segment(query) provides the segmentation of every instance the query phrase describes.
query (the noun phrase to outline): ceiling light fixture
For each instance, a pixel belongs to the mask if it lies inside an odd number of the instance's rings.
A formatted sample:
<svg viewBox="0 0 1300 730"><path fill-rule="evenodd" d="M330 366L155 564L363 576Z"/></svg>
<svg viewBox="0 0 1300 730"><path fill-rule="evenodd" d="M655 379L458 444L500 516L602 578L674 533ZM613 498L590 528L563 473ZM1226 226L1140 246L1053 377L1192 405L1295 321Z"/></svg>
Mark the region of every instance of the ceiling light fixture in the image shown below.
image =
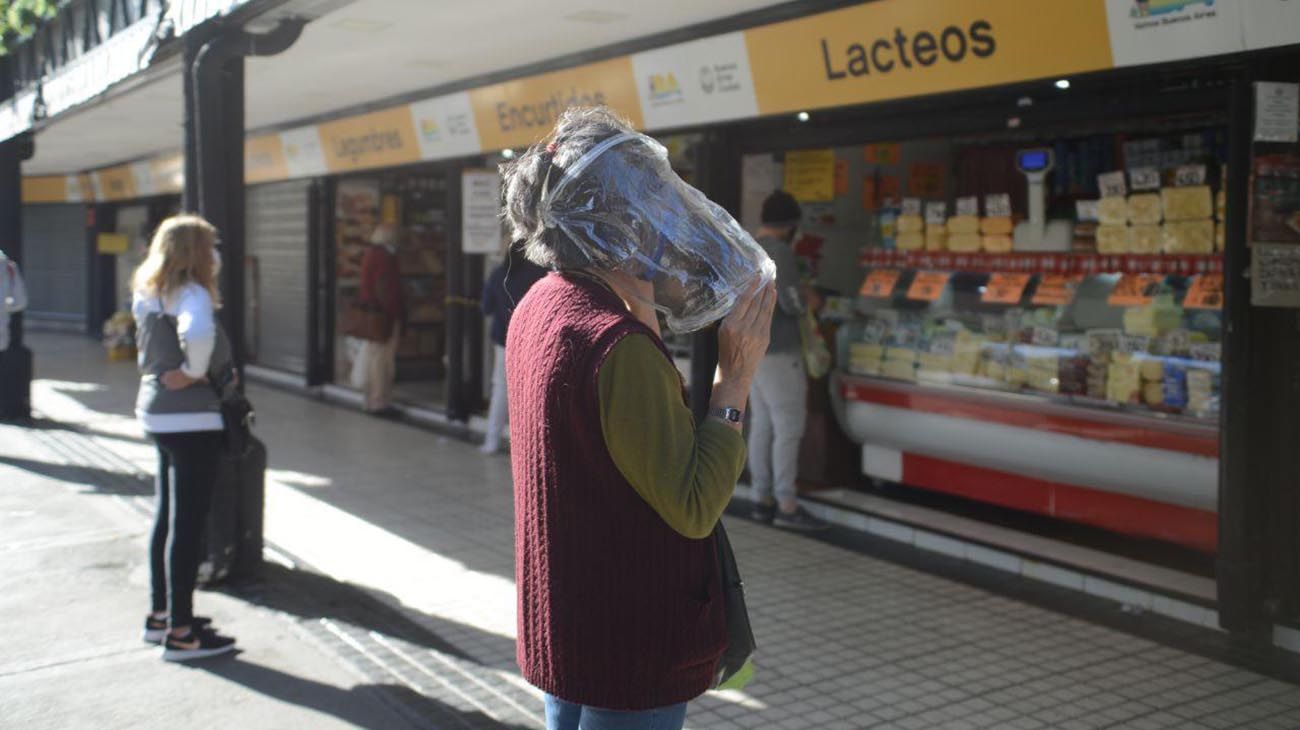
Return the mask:
<svg viewBox="0 0 1300 730"><path fill-rule="evenodd" d="M513 149L508 148L501 151L501 156L505 159L509 160L515 158L515 153Z"/></svg>
<svg viewBox="0 0 1300 730"><path fill-rule="evenodd" d="M1056 88L1062 90L1068 90L1071 86L1071 82L1067 79L1057 79L1054 84Z"/></svg>
<svg viewBox="0 0 1300 730"><path fill-rule="evenodd" d="M801 111L796 115L796 119L800 122L808 122L810 119L810 114L805 111Z"/></svg>

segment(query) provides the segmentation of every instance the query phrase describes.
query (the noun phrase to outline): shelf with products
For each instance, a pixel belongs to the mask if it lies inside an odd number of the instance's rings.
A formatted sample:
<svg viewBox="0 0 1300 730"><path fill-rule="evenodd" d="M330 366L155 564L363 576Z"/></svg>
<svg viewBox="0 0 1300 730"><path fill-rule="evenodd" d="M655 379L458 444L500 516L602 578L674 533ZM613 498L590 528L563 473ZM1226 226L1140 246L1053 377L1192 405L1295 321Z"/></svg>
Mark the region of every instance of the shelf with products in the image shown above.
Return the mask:
<svg viewBox="0 0 1300 730"><path fill-rule="evenodd" d="M969 253L906 251L891 249L870 248L863 251L859 259L862 265L871 268L928 269L980 272L1006 272L1069 275L1086 275L1112 273L1182 274L1221 273L1223 269L1223 254L1177 255L1112 255L1089 253Z"/></svg>

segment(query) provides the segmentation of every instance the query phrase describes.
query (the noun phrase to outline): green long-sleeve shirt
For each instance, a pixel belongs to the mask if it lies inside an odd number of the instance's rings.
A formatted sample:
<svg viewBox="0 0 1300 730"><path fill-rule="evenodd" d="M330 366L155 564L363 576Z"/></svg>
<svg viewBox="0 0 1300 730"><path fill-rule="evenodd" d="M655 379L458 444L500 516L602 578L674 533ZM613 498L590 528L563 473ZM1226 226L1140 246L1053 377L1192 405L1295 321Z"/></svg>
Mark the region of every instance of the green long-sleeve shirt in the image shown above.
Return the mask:
<svg viewBox="0 0 1300 730"><path fill-rule="evenodd" d="M602 432L608 449L621 474L670 527L687 538L699 539L708 536L728 503L745 464L745 441L739 433L713 418L698 426L681 396L681 379L673 364L647 335L631 335L620 341L608 355L598 374Z"/></svg>

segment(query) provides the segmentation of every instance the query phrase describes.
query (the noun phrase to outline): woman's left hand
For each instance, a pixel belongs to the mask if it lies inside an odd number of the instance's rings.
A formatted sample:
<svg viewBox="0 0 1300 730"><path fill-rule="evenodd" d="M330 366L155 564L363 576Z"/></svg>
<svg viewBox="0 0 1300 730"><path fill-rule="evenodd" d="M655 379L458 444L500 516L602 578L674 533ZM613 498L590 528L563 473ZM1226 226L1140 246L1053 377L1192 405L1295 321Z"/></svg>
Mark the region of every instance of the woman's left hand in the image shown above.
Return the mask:
<svg viewBox="0 0 1300 730"><path fill-rule="evenodd" d="M203 380L203 378L195 379L190 377L179 369L173 369L162 374L159 378L160 381L166 389L175 391L183 389Z"/></svg>

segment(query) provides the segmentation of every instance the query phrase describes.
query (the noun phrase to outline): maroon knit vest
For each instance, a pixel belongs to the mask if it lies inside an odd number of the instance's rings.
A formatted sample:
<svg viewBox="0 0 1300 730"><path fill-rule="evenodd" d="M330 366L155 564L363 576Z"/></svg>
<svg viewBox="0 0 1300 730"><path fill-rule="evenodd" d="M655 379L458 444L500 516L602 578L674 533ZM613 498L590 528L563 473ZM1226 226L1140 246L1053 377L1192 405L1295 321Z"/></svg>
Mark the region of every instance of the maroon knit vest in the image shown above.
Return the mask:
<svg viewBox="0 0 1300 730"><path fill-rule="evenodd" d="M508 334L507 368L516 526L516 572L518 603L518 661L526 681L566 701L615 710L642 710L686 701L704 693L727 640L714 539L688 540L669 527L622 476L604 444L598 400L598 371L612 347L626 335L642 333L662 342L632 316L614 293L580 276L552 274L538 282L517 306Z"/></svg>

